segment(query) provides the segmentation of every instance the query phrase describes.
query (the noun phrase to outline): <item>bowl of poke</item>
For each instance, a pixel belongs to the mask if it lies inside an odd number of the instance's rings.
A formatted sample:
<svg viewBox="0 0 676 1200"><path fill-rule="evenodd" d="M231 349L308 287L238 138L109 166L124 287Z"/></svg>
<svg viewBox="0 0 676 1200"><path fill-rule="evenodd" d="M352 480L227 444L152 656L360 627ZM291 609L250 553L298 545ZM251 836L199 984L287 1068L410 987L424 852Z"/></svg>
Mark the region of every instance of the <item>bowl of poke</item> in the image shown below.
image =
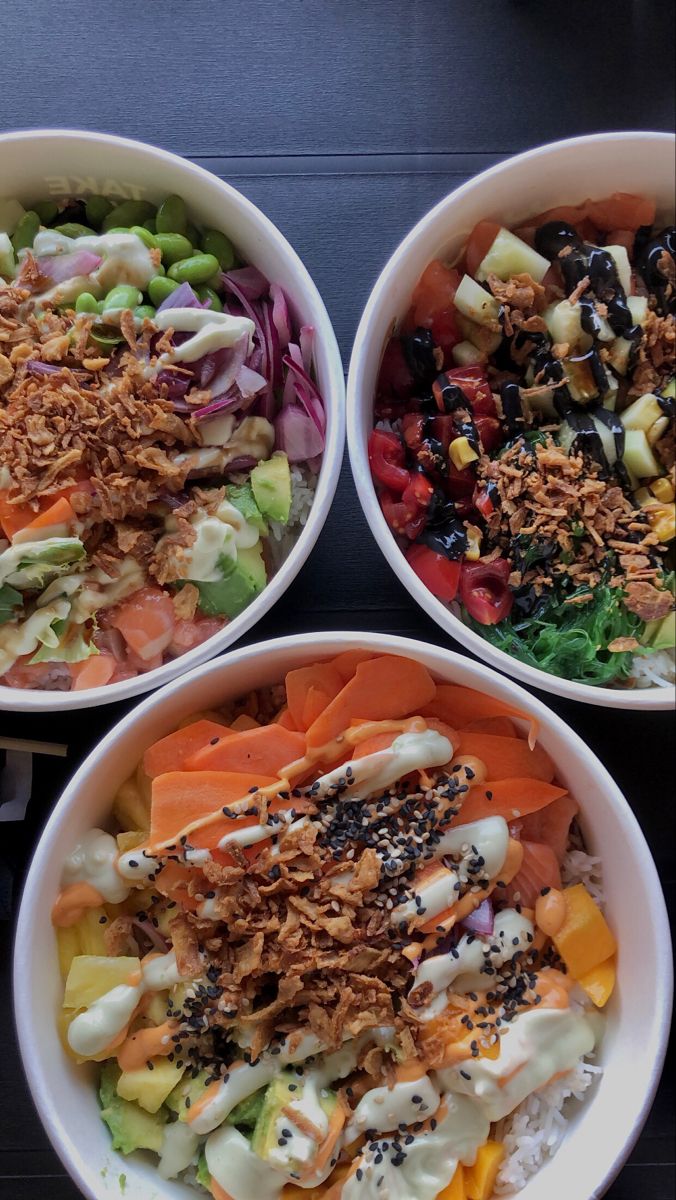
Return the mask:
<svg viewBox="0 0 676 1200"><path fill-rule="evenodd" d="M545 146L499 164L462 186L424 217L395 252L372 291L355 340L348 383L349 439L353 470L365 513L386 557L409 591L446 632L489 663L536 687L590 703L641 709L662 709L674 704L675 655L674 566L676 519L674 464L675 392L676 235L674 229L673 137L666 134L599 134Z"/></svg>
<svg viewBox="0 0 676 1200"><path fill-rule="evenodd" d="M46 1131L81 1191L91 1199L128 1198L313 1200L494 1200L503 1195L543 1200L552 1194L601 1196L623 1164L647 1115L658 1082L669 1026L672 981L668 925L659 877L636 819L607 772L575 733L517 684L448 651L397 637L346 633L283 639L234 651L149 696L99 744L82 766L51 815L28 874L18 921L14 967L15 1009L24 1067ZM640 1025L642 1054L631 1052Z"/></svg>
<svg viewBox="0 0 676 1200"><path fill-rule="evenodd" d="M160 149L96 133L35 131L0 136L0 708L63 709L123 699L160 684L230 645L278 599L304 562L319 534L333 497L342 455L344 385L339 351L327 312L307 271L276 227L238 191L194 165Z"/></svg>

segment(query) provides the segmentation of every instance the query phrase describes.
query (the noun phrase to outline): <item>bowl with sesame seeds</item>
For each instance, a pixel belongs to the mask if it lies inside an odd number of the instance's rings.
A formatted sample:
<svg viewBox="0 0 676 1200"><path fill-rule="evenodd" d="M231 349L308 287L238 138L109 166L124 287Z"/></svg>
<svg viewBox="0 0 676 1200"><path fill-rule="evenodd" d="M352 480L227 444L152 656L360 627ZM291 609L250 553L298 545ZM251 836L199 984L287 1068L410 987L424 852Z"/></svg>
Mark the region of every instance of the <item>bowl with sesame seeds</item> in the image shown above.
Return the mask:
<svg viewBox="0 0 676 1200"><path fill-rule="evenodd" d="M546 706L483 665L428 645L386 635L338 633L265 642L203 666L149 698L108 734L75 775L45 828L26 882L17 929L14 971L16 1020L27 1078L48 1135L82 1192L95 1200L118 1195L120 1174L131 1200L211 1194L215 1200L297 1200L307 1193L323 1200L450 1200L517 1195L544 1200L553 1193L601 1195L624 1162L649 1111L661 1070L672 1005L669 932L659 878L639 826L613 780L583 742ZM640 1027L643 1054L627 1053Z"/></svg>
<svg viewBox="0 0 676 1200"><path fill-rule="evenodd" d="M348 433L353 474L368 523L394 572L442 630L491 665L536 688L590 704L649 711L673 707L675 674L674 491L676 252L672 134L604 133L546 145L501 162L458 188L425 215L395 250L371 292L355 338L348 380Z"/></svg>

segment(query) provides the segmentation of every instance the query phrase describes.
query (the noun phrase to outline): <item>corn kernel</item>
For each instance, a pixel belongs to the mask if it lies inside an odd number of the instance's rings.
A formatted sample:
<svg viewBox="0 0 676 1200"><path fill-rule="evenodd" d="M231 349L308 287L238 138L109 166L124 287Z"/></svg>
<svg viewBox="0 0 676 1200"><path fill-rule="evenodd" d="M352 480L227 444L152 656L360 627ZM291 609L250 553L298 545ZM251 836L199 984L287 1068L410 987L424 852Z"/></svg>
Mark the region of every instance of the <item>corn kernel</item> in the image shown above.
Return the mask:
<svg viewBox="0 0 676 1200"><path fill-rule="evenodd" d="M477 460L479 456L470 444L467 438L463 436L458 438L451 442L449 449L449 456L454 466L459 470L461 470L472 462Z"/></svg>
<svg viewBox="0 0 676 1200"><path fill-rule="evenodd" d="M665 504L674 501L675 495L674 488L670 480L665 476L654 481L650 486L650 490L659 501Z"/></svg>
<svg viewBox="0 0 676 1200"><path fill-rule="evenodd" d="M646 487L642 487L635 491L634 497L639 507L643 507L646 505L654 503L654 498L650 491Z"/></svg>
<svg viewBox="0 0 676 1200"><path fill-rule="evenodd" d="M650 518L650 523L653 530L659 538L660 542L664 543L669 541L676 537L676 504L673 503L661 509L658 514L653 515L658 519Z"/></svg>
<svg viewBox="0 0 676 1200"><path fill-rule="evenodd" d="M470 524L466 524L465 527L468 542L467 549L465 553L465 559L469 561L476 561L480 556L480 552L482 536L482 532L477 526Z"/></svg>

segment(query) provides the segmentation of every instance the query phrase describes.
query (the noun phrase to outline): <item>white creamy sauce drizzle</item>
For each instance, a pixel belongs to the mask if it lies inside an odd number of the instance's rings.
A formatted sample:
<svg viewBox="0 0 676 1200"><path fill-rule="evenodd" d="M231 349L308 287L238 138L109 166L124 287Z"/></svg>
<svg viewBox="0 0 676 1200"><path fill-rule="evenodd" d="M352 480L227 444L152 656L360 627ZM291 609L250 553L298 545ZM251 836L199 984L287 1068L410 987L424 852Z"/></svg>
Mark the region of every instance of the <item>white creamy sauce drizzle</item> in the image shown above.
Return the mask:
<svg viewBox="0 0 676 1200"><path fill-rule="evenodd" d="M531 1093L544 1085L554 1074L572 1069L579 1059L593 1050L596 1041L594 1025L583 1012L567 1009L534 1009L523 1012L501 1030L500 1055L494 1060L482 1057L440 1070L437 1075L443 1086L475 1098L491 1122L498 1121L510 1113Z"/></svg>
<svg viewBox="0 0 676 1200"><path fill-rule="evenodd" d="M70 603L66 600L58 600L46 607L36 610L33 614L20 624L9 622L0 627L0 675L9 670L17 658L35 652L48 634L53 622L65 620L70 613Z"/></svg>
<svg viewBox="0 0 676 1200"><path fill-rule="evenodd" d="M416 970L414 988L430 981L433 989L433 996L442 996L444 1007L446 990L452 985L455 992L464 993L485 989L490 977L480 971L487 964L494 968L502 965L518 953L530 948L534 932L533 922L513 909L505 909L496 915L493 933L486 937L470 934L463 936L453 951L431 957L423 961ZM421 1019L428 1019L439 1011L439 1006L429 1004L418 1012Z"/></svg>
<svg viewBox="0 0 676 1200"><path fill-rule="evenodd" d="M158 860L139 848L130 850L120 855L117 860L117 870L124 879L134 882L144 882L158 870Z"/></svg>
<svg viewBox="0 0 676 1200"><path fill-rule="evenodd" d="M412 898L392 911L392 924L419 916L428 921L458 901L461 884L475 881L478 877L475 872L471 880L467 870L467 864L478 857L484 858L479 877L490 879L497 875L504 863L509 843L509 832L507 824L501 816L487 818L451 829L441 835L440 841L434 848L435 859L444 856L460 856L461 860L456 870L439 866L437 872L417 884L415 878L412 882Z"/></svg>
<svg viewBox="0 0 676 1200"><path fill-rule="evenodd" d="M195 540L185 550L182 562L183 578L203 582L217 582L224 576L218 561L223 557L236 562L238 548L251 548L259 541L259 530L247 521L235 506L224 500L213 515L209 515L203 510L198 510L189 520L195 532ZM175 520L170 516L166 523L168 537L174 532ZM157 545L162 546L163 538Z"/></svg>
<svg viewBox="0 0 676 1200"><path fill-rule="evenodd" d="M170 328L177 332L189 333L193 335L180 345L172 348L160 357L160 363L193 362L207 355L232 346L245 334L249 337L249 353L253 347L254 323L248 318L217 312L210 309L176 307L157 312L153 320L156 326L164 332Z"/></svg>
<svg viewBox="0 0 676 1200"><path fill-rule="evenodd" d="M183 1121L177 1121L164 1126L163 1137L158 1166L158 1171L161 1177L165 1179L174 1178L191 1165L199 1147L199 1138Z"/></svg>
<svg viewBox="0 0 676 1200"><path fill-rule="evenodd" d="M143 995L148 991L159 991L181 982L182 978L178 970L174 950L166 954L148 959L141 964L141 977L138 983L121 984L113 988L94 1001L88 1008L73 1019L68 1028L68 1043L77 1055L87 1057L100 1053L124 1030Z"/></svg>
<svg viewBox="0 0 676 1200"><path fill-rule="evenodd" d="M95 828L85 833L78 844L65 861L62 877L63 886L80 882L88 883L96 889L107 903L116 904L126 899L130 890L116 869L118 850L116 839L110 834L99 829Z"/></svg>
<svg viewBox="0 0 676 1200"><path fill-rule="evenodd" d="M384 791L404 776L412 771L441 766L449 762L453 753L453 747L448 739L434 730L428 729L421 732L402 733L394 739L391 747L345 763L322 776L313 784L312 793L314 799L326 798L337 792L339 787L349 778L350 786L340 794L346 799L352 801L365 799L369 796Z"/></svg>
<svg viewBox="0 0 676 1200"><path fill-rule="evenodd" d="M440 1104L440 1093L427 1075L412 1081L398 1082L391 1088L384 1086L372 1089L363 1096L353 1114L346 1135L347 1144L369 1129L382 1134L397 1129L402 1124L409 1126L418 1121L424 1121L434 1116Z"/></svg>
<svg viewBox="0 0 676 1200"><path fill-rule="evenodd" d="M278 1200L285 1185L285 1177L252 1151L249 1141L235 1127L224 1125L207 1139L205 1147L206 1164L211 1175L233 1200Z"/></svg>
<svg viewBox="0 0 676 1200"><path fill-rule="evenodd" d="M143 292L156 272L149 248L133 233L110 233L99 235L89 235L71 239L52 230L42 230L35 237L32 252L38 257L49 257L87 250L101 257L103 261L91 274L76 276L55 285L40 294L41 299L61 303L76 299L82 292L88 291L97 298L102 297L118 284L130 284Z"/></svg>

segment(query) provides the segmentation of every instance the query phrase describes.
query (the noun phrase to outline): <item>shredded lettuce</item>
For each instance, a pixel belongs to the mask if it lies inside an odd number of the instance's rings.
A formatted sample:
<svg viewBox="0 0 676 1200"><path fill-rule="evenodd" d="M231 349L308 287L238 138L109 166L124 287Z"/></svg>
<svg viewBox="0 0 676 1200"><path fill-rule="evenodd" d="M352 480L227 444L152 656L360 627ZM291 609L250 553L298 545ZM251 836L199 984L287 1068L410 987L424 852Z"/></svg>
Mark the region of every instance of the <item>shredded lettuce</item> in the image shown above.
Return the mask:
<svg viewBox="0 0 676 1200"><path fill-rule="evenodd" d="M566 604L555 598L533 616L505 620L494 626L481 625L465 612L466 623L494 646L528 665L572 681L600 686L620 682L631 675L633 658L638 651L609 652L607 646L618 637L632 637L640 640L645 623L624 607L622 590L602 584L595 590L593 599L582 605Z"/></svg>
<svg viewBox="0 0 676 1200"><path fill-rule="evenodd" d="M49 538L42 541L21 543L10 546L0 556L0 583L5 582L18 589L32 590L42 588L48 580L71 571L74 565L86 557L85 547L79 538Z"/></svg>
<svg viewBox="0 0 676 1200"><path fill-rule="evenodd" d="M87 640L85 636L85 627L81 625L70 625L65 619L53 623L47 635L40 639L42 644L30 660L31 664L47 662L64 662L75 663L83 661L92 656L101 653L91 640Z"/></svg>
<svg viewBox="0 0 676 1200"><path fill-rule="evenodd" d="M18 610L23 606L23 598L20 592L15 589L8 584L0 585L0 625L18 618L19 614Z"/></svg>

